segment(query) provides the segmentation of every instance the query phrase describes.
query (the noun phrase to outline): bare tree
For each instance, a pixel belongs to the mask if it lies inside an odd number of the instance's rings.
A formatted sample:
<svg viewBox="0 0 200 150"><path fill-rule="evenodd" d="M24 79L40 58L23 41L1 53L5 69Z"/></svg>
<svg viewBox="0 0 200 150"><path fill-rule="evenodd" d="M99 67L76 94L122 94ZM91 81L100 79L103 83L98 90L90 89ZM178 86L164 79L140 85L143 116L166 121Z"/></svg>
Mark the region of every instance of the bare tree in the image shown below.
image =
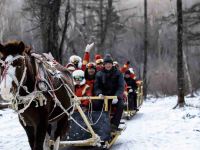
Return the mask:
<svg viewBox="0 0 200 150"><path fill-rule="evenodd" d="M1 0L3 1L0 1L0 42L4 41L3 40L3 36L5 28L5 23L3 11L5 6L5 0Z"/></svg>
<svg viewBox="0 0 200 150"><path fill-rule="evenodd" d="M146 100L147 92L147 55L148 41L147 42L148 36L148 27L147 12L147 0L144 0L144 27L145 25L144 30L144 64L143 68L144 66L143 73L143 91L144 97Z"/></svg>
<svg viewBox="0 0 200 150"><path fill-rule="evenodd" d="M66 9L65 12L65 21L62 34L61 40L59 48L59 53L60 59L59 60L62 64L62 57L61 57L63 53L61 52L63 52L63 48L64 42L66 38L66 34L67 30L69 17L70 9L70 0L68 0L67 3Z"/></svg>
<svg viewBox="0 0 200 150"><path fill-rule="evenodd" d="M42 42L43 52L51 52L55 59L61 62L61 54L59 48L59 32L60 28L58 23L59 19L61 3L61 0L42 0L44 1L36 0L26 0L26 7L24 10L31 12L33 20L32 18L31 21L35 21L37 25L36 28L39 28L41 35Z"/></svg>
<svg viewBox="0 0 200 150"><path fill-rule="evenodd" d="M177 0L177 79L178 83L177 87L178 93L178 99L177 104L174 108L178 107L176 106L183 107L185 103L184 95L185 93L184 89L185 90L184 74L184 70L183 55L183 51L182 46L183 42L182 38L183 36L183 24L182 7L182 0Z"/></svg>

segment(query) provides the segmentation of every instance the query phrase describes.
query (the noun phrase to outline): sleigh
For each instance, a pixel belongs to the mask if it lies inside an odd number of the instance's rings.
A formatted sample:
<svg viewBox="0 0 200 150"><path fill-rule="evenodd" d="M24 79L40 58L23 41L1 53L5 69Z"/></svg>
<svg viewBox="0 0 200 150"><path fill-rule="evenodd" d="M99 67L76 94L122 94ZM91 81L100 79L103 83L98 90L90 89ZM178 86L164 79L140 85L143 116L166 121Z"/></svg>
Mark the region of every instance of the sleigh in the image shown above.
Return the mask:
<svg viewBox="0 0 200 150"><path fill-rule="evenodd" d="M79 146L87 146L100 147L104 149L109 149L116 141L119 136L123 130L125 130L126 125L125 124L121 122L121 124L119 130L113 132L111 131L110 120L110 119L112 115L110 110L109 112L109 100L115 99L118 97L114 96L104 96L104 99L100 99L99 97L79 97L80 100L88 99L91 101L104 101L104 105L101 111L96 111L90 112L87 110L83 110L78 103L75 107L76 109L72 115L73 120L70 120L70 126L69 131L63 139L61 139L60 143L60 147Z"/></svg>
<svg viewBox="0 0 200 150"><path fill-rule="evenodd" d="M135 94L136 94L136 97L132 97L129 95L133 94L129 92L126 100L123 114L123 117L127 119L128 120L129 120L138 112L141 107L143 103L143 90L142 81L138 81L138 87ZM135 108L132 107L134 101L136 101Z"/></svg>

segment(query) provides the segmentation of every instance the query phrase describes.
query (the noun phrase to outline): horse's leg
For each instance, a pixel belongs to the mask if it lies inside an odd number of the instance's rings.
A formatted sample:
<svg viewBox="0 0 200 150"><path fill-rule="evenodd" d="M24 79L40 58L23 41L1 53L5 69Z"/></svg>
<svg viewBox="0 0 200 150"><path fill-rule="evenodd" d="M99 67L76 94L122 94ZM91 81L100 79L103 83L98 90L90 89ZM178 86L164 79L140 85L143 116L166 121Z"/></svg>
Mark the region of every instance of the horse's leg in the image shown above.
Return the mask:
<svg viewBox="0 0 200 150"><path fill-rule="evenodd" d="M43 150L43 146L46 134L46 130L47 128L45 124L40 123L37 127L36 132L35 141L34 150Z"/></svg>
<svg viewBox="0 0 200 150"><path fill-rule="evenodd" d="M43 145L43 149L45 150L49 150L50 148L50 143L49 143L51 136L51 126L49 123L47 130L45 140Z"/></svg>
<svg viewBox="0 0 200 150"><path fill-rule="evenodd" d="M35 135L35 141L34 150L43 150L43 146L45 138L47 131L48 124L47 121L48 120L47 117L46 117L44 112L43 112L41 113L40 114L40 118L41 116L39 123L37 125Z"/></svg>
<svg viewBox="0 0 200 150"><path fill-rule="evenodd" d="M34 146L34 130L33 126L25 126L21 120L19 118L20 123L24 129L28 137L29 144L31 148L32 150Z"/></svg>
<svg viewBox="0 0 200 150"><path fill-rule="evenodd" d="M57 138L54 144L53 150L58 150L59 148L60 140L60 136L58 137Z"/></svg>
<svg viewBox="0 0 200 150"><path fill-rule="evenodd" d="M29 144L31 148L32 150L34 146L34 128L31 126L25 126L24 128L28 137Z"/></svg>
<svg viewBox="0 0 200 150"><path fill-rule="evenodd" d="M64 136L67 131L69 126L68 122L68 118L69 117L65 116L57 122L57 127L55 131L54 138L55 141L57 138L57 137L61 136L60 137Z"/></svg>
<svg viewBox="0 0 200 150"><path fill-rule="evenodd" d="M64 136L67 131L68 127L68 119L66 116L64 117L60 120L57 122L57 127L54 135L54 139L55 143L54 146L54 150L58 150L59 149L60 139L63 135Z"/></svg>
<svg viewBox="0 0 200 150"><path fill-rule="evenodd" d="M49 139L50 141L50 136L48 132L47 131L43 145L43 149L46 150L50 150Z"/></svg>

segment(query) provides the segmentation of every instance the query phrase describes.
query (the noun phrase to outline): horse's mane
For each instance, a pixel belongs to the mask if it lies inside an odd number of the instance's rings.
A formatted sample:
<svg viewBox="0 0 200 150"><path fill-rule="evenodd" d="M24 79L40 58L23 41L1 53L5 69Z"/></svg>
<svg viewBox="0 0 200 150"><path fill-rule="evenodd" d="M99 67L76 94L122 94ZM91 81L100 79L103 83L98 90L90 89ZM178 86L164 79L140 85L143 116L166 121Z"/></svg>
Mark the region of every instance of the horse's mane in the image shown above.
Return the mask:
<svg viewBox="0 0 200 150"><path fill-rule="evenodd" d="M11 55L22 54L24 52L25 46L23 42L22 41L14 40L9 40L9 41L4 44L3 43L3 48L1 52L4 54L2 55L9 55L7 54Z"/></svg>

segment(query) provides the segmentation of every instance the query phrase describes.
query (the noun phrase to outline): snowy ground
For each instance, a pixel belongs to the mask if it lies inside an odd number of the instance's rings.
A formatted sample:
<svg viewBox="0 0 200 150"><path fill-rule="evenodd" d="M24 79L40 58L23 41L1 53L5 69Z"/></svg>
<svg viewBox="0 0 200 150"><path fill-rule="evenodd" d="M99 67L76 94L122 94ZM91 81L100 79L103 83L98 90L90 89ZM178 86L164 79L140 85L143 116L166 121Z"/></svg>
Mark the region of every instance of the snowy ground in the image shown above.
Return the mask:
<svg viewBox="0 0 200 150"><path fill-rule="evenodd" d="M168 97L166 98L160 98L158 99L152 98L146 101L136 116L131 120L127 121L127 127L115 144L110 150L200 150L200 108L189 107L182 109L172 109L176 102L177 97ZM17 115L11 110L7 109L8 110L0 111L0 150L30 150L28 143L25 133L18 121ZM187 98L186 102L195 105L200 105L200 97L193 98Z"/></svg>

